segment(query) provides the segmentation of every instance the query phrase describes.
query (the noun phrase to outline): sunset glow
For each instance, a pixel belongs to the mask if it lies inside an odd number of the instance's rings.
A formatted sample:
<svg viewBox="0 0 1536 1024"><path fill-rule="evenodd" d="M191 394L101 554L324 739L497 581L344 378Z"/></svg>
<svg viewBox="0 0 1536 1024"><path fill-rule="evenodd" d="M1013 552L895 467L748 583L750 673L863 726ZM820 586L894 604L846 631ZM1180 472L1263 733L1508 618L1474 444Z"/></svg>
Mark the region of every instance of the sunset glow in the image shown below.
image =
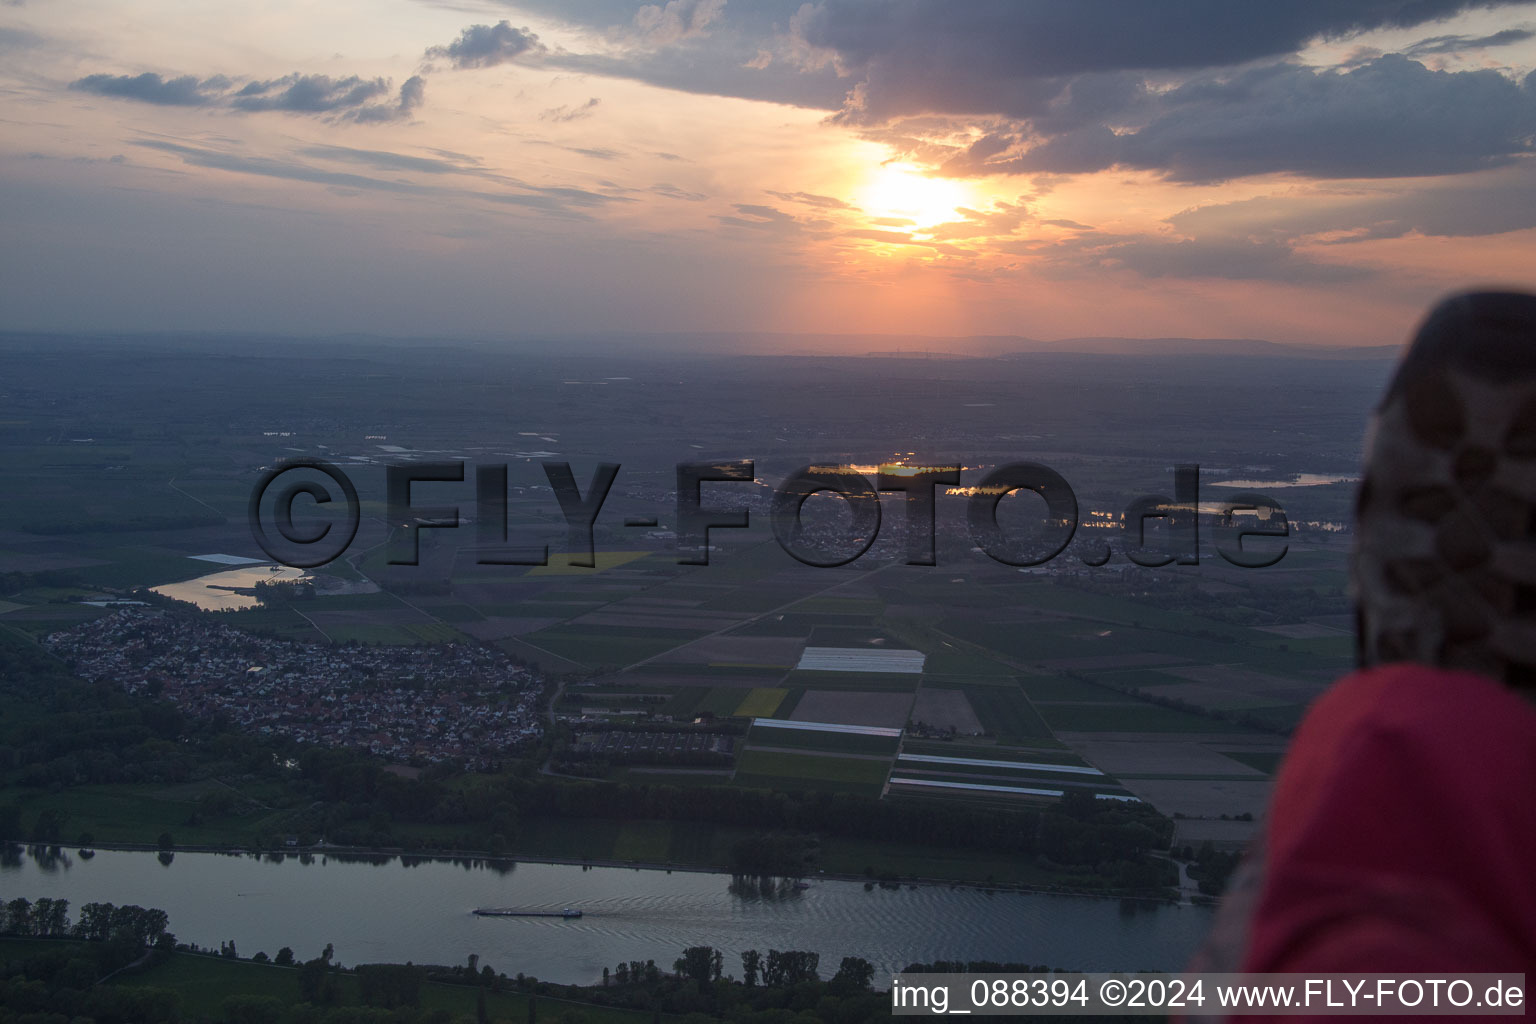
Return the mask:
<svg viewBox="0 0 1536 1024"><path fill-rule="evenodd" d="M933 335L1258 337L1315 344L1385 344L1401 337L1425 305L1448 290L1483 283L1529 284L1536 253L1536 181L1531 152L1536 3L1449 7L1439 20L1323 12L1310 28L1281 24L1244 36L1135 15L1124 67L1106 67L1090 17L1051 21L1047 6L1022 4L990 29L946 16L942 4L892 3L886 29L862 24L875 14L840 0L813 5L679 0L630 8L529 0L478 8L403 0L316 10L287 0L250 14L150 0L123 5L80 2L0 6L7 129L0 154L8 254L0 297L16 327L265 330L495 336L511 331L751 331ZM1164 58L1175 36L1191 56Z"/></svg>
<svg viewBox="0 0 1536 1024"><path fill-rule="evenodd" d="M880 167L860 195L860 207L877 223L901 226L901 222L916 228L928 228L940 223L960 219L959 208L975 201L970 195L971 189L957 181L924 175L917 166L906 163L893 163Z"/></svg>

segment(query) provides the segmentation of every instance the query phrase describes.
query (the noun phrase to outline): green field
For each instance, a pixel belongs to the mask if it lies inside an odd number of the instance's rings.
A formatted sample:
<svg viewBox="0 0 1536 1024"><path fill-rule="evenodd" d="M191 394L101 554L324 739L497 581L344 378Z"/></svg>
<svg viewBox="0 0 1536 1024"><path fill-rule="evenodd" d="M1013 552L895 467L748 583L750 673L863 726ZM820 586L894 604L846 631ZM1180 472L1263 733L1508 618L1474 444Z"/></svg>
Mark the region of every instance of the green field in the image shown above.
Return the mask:
<svg viewBox="0 0 1536 1024"><path fill-rule="evenodd" d="M738 717L773 717L789 692L786 688L770 687L754 687L740 702L734 713Z"/></svg>
<svg viewBox="0 0 1536 1024"><path fill-rule="evenodd" d="M570 565L568 556L562 552L551 551L548 564L543 566L534 566L528 570L527 575L531 577L548 576L563 576L593 574L616 568L645 557L650 553L645 551L605 551L599 550L594 552L593 561L595 565L591 567Z"/></svg>
<svg viewBox="0 0 1536 1024"><path fill-rule="evenodd" d="M1254 769L1273 775L1278 769L1284 756L1283 752L1229 751L1219 751L1222 755Z"/></svg>
<svg viewBox="0 0 1536 1024"><path fill-rule="evenodd" d="M697 637L699 633L679 630L650 630L638 635L625 635L622 630L570 627L554 627L519 638L527 644L550 651L558 656L593 667L606 666L622 666L660 654Z"/></svg>
<svg viewBox="0 0 1536 1024"><path fill-rule="evenodd" d="M961 687L973 709L987 731L1003 743L1027 743L1033 740L1054 738L1050 729L1026 698L1022 690L1014 687L979 685L970 685Z"/></svg>
<svg viewBox="0 0 1536 1024"><path fill-rule="evenodd" d="M739 756L734 784L746 788L763 788L787 791L810 788L821 788L855 792L877 791L884 783L889 767L888 761L814 754L795 754L749 749Z"/></svg>
<svg viewBox="0 0 1536 1024"><path fill-rule="evenodd" d="M179 787L151 784L91 785L65 788L56 793L26 787L6 786L0 789L0 799L20 807L23 822L32 822L45 807L64 816L61 836L67 844L83 833L91 833L95 842L154 843L162 832L170 832L179 844L218 844L243 835L252 840L279 829L283 812L257 806L217 816L207 816L196 826L187 823L199 809L199 798L206 790L223 788L211 781Z"/></svg>
<svg viewBox="0 0 1536 1024"><path fill-rule="evenodd" d="M1103 702L1120 702L1126 700L1125 694L1120 690L1061 675L1018 676L1018 681L1031 701ZM1162 677L1164 683L1172 681L1172 677Z"/></svg>
<svg viewBox="0 0 1536 1024"><path fill-rule="evenodd" d="M1038 709L1053 729L1069 732L1150 732L1189 733L1242 732L1240 727L1227 722L1191 713L1144 703L1129 704L1071 704L1043 705Z"/></svg>
<svg viewBox="0 0 1536 1024"><path fill-rule="evenodd" d="M705 712L720 718L737 716L745 696L757 691L738 687L721 687L687 686L676 688L671 698L659 707L659 711L676 719L690 719Z"/></svg>
<svg viewBox="0 0 1536 1024"><path fill-rule="evenodd" d="M910 740L902 745L902 754L921 754L945 757L972 758L989 761L1017 761L1042 765L1084 765L1083 759L1069 751L1022 751L1016 748L999 748L995 746L961 746L956 743L915 743ZM928 768L938 769L944 766L929 763ZM923 761L915 761L914 766L922 765ZM899 761L900 765L906 765L907 761Z"/></svg>
<svg viewBox="0 0 1536 1024"><path fill-rule="evenodd" d="M765 748L786 748L843 753L878 754L893 755L900 741L898 737L888 737L857 734L765 727L760 724L754 726L747 739L749 746Z"/></svg>
<svg viewBox="0 0 1536 1024"><path fill-rule="evenodd" d="M807 689L826 690L913 692L921 685L922 676L916 673L845 672L831 671L808 671L794 670L784 678L785 685Z"/></svg>
<svg viewBox="0 0 1536 1024"><path fill-rule="evenodd" d="M877 599L820 596L807 599L794 606L792 612L817 615L847 615L872 616L880 614L884 608L884 602Z"/></svg>
<svg viewBox="0 0 1536 1024"><path fill-rule="evenodd" d="M563 859L709 866L716 867L728 863L731 844L749 834L746 830L691 822L646 821L624 822L601 819L539 819L530 820L520 826L521 832L514 846L519 854ZM669 785L672 780L662 776L652 776L644 780L654 785ZM723 784L723 777L714 776L714 784Z"/></svg>
<svg viewBox="0 0 1536 1024"><path fill-rule="evenodd" d="M984 676L1006 676L1015 674L1015 670L991 658L967 651L942 647L927 656L924 668L925 673L962 677L979 675Z"/></svg>

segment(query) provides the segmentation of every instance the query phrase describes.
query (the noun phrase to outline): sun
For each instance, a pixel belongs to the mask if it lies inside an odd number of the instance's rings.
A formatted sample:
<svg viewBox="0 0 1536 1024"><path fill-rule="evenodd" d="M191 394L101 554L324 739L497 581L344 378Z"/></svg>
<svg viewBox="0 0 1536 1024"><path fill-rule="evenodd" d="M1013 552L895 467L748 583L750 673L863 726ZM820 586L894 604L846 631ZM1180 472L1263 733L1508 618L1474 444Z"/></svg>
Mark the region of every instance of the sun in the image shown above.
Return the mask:
<svg viewBox="0 0 1536 1024"><path fill-rule="evenodd" d="M906 163L889 163L883 165L865 186L860 197L860 205L866 213L876 217L907 220L920 229L959 219L958 208L969 204L968 190L961 182L926 176L914 165Z"/></svg>

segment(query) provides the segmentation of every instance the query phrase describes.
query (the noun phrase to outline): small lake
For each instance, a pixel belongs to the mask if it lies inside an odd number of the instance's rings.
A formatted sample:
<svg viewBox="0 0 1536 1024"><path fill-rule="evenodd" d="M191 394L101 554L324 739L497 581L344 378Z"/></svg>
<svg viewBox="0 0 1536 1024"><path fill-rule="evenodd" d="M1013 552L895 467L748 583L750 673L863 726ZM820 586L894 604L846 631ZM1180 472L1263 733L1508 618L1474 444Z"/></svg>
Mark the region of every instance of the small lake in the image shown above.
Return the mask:
<svg viewBox="0 0 1536 1024"><path fill-rule="evenodd" d="M1046 964L1076 970L1182 969L1211 923L1210 908L1095 898L929 886L867 891L859 881L813 881L809 889L764 895L721 874L529 863L427 861L371 863L329 856L271 858L182 852L165 866L154 853L103 851L86 860L70 849L57 857L29 853L0 861L0 898L67 898L73 920L84 902L132 903L164 909L176 938L210 948L232 939L242 957L290 946L304 960L315 956L330 942L344 965L373 962L463 963L472 952L497 970L565 983L593 983L620 961L653 959L666 971L687 946L705 944L725 950L727 972L740 976L739 952L749 948L818 951L823 977L830 976L843 956L861 955L877 966L877 984L911 962L950 959ZM476 907L582 910L580 919L473 916Z"/></svg>
<svg viewBox="0 0 1536 1024"><path fill-rule="evenodd" d="M252 590L258 582L268 582L276 580L300 580L309 577L305 570L286 566L258 565L210 573L190 580L152 587L151 591L163 596L190 603L205 611L231 611L257 607L259 603Z"/></svg>

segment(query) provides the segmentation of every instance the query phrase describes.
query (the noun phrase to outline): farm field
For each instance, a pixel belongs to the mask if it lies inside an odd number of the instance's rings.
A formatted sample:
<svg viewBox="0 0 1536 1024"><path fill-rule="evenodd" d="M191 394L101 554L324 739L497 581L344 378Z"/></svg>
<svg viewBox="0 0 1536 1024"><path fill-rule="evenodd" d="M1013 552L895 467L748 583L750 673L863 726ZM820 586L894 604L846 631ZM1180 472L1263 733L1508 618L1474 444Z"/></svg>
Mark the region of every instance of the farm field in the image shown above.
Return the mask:
<svg viewBox="0 0 1536 1024"><path fill-rule="evenodd" d="M960 495L939 494L935 566L905 564L903 518L891 504L879 540L856 563L824 570L799 564L772 538L769 485L809 458L864 466L919 447L911 420L860 397L887 374L916 374L914 401L929 402L935 372L978 401L923 408L948 425L927 440L937 448L967 438L967 485L986 467L1044 451L1076 490L1082 514L1117 514L1132 496L1167 489L1167 461L1181 451L1212 466L1276 462L1260 480L1350 464L1359 430L1352 411L1328 421L1348 445L1305 435L1295 454L1275 455L1274 434L1303 422L1247 384L1184 390L1221 409L1187 403L1173 419L1127 425L1146 394L1194 387L1179 373L1137 363L1134 387L1107 408L1084 409L1066 372L996 360L924 363L848 360L825 366L771 360L623 369L636 386L604 388L601 400L562 382L587 376L568 367L484 355L485 381L520 380L514 425L491 384L466 396L455 374L416 353L392 352L420 387L408 413L381 412L376 380L352 377L352 355L308 353L297 371L284 359L255 359L236 390L213 363L177 349L188 383L180 403L150 403L150 364L90 348L113 372L84 388L77 361L39 347L15 363L13 427L0 442L0 467L11 486L0 497L0 559L13 583L0 597L0 625L30 638L108 613L82 601L130 597L132 589L198 577L221 567L194 557L216 552L260 560L245 514L258 468L295 455L337 460L357 482L364 520L355 547L318 572L339 582L379 587L226 614L237 628L320 644L494 644L565 686L562 716L611 705L627 718L716 719L742 739L734 784L879 792L886 777L845 753L890 758L896 750L1038 764L1075 761L1099 767L1159 808L1216 820L1260 806L1291 729L1312 699L1349 666L1347 539L1331 526L1348 520L1348 484L1276 491L1295 512L1287 557L1272 569L1239 570L1218 559L1205 532L1201 564L1148 570L1127 564L1119 530L1082 529L1080 540L1113 546L1111 563L1090 569L1075 549L1027 573L976 552ZM401 451L509 465L508 534L520 545L549 545L548 566L482 565L477 525L419 530L420 565L391 567L379 435ZM69 812L69 830L109 835L168 829L189 843L225 824L188 825L196 802L70 785L60 794L25 793L25 815L51 801ZM708 565L681 565L674 537L678 461L755 458L761 484L708 483L705 506L751 508L749 527L712 529ZM593 460L623 461L623 470L594 528L597 568L569 565L567 527L538 462L570 459L582 484ZM899 744L877 737L745 729L763 716L906 729ZM724 374L686 417L659 396L712 374ZM293 376L326 384L326 415L292 399ZM430 485L470 520L476 494L465 485ZM1003 413L1027 397L1041 422L1025 434ZM785 382L769 403L741 381ZM622 525L630 514L655 517L653 534ZM662 843L634 834L623 845L658 852ZM807 648L842 652L802 668Z"/></svg>
<svg viewBox="0 0 1536 1024"><path fill-rule="evenodd" d="M890 758L876 755L834 755L815 753L788 753L748 748L739 758L733 784L745 788L777 789L791 791L802 789L824 789L877 794L886 780Z"/></svg>

